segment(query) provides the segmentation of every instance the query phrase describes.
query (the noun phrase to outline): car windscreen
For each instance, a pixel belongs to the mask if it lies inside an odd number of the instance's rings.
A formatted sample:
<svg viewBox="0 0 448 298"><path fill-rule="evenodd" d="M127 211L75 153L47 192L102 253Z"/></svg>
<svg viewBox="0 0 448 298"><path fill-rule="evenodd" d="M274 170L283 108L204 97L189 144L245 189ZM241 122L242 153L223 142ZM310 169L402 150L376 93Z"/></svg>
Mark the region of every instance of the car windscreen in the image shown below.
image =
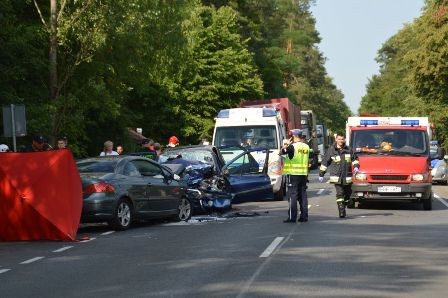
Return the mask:
<svg viewBox="0 0 448 298"><path fill-rule="evenodd" d="M181 158L188 161L197 161L212 165L214 165L213 153L209 150L197 149L193 149L189 148L184 150L168 150L159 156L159 163L163 163L171 159L177 158Z"/></svg>
<svg viewBox="0 0 448 298"><path fill-rule="evenodd" d="M233 159L238 155L245 151L245 149L240 147L224 147L226 148L221 148L219 149L221 154L223 158L225 163L227 163Z"/></svg>
<svg viewBox="0 0 448 298"><path fill-rule="evenodd" d="M370 129L368 130L354 130L352 133L351 140L352 147L354 151L360 154L374 154L403 155L403 156L407 155L428 156L429 154L428 138L426 132L421 130L403 129Z"/></svg>
<svg viewBox="0 0 448 298"><path fill-rule="evenodd" d="M113 173L116 165L118 161L116 160L96 160L94 161L81 161L77 162L77 166L80 173Z"/></svg>
<svg viewBox="0 0 448 298"><path fill-rule="evenodd" d="M216 130L214 140L214 145L218 147L231 146L248 146L272 149L279 149L278 144L276 128L274 125L264 126L243 126L221 127L217 127Z"/></svg>

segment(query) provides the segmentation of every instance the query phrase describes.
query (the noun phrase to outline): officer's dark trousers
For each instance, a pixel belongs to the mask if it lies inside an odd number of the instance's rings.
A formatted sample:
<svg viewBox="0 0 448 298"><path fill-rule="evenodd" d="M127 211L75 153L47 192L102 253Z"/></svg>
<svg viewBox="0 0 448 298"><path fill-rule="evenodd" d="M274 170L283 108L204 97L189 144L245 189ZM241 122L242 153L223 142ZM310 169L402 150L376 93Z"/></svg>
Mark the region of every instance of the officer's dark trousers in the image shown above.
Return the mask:
<svg viewBox="0 0 448 298"><path fill-rule="evenodd" d="M306 191L307 176L291 175L287 175L287 186L288 184L287 192L287 196L289 203L288 218L293 221L297 221L297 212L298 214L297 205L297 201L299 201L301 217L307 219L308 217L308 203Z"/></svg>
<svg viewBox="0 0 448 298"><path fill-rule="evenodd" d="M336 194L336 201L339 202L343 202L347 203L349 200L352 192L351 189L351 184L346 185L342 184L335 184Z"/></svg>

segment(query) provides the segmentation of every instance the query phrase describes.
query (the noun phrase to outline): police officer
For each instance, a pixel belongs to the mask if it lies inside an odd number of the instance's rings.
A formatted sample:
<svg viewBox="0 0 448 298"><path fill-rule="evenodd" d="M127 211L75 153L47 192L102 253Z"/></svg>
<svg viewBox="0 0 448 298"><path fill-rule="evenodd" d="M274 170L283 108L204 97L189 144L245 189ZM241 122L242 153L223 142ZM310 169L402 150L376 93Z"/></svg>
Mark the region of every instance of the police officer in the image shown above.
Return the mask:
<svg viewBox="0 0 448 298"><path fill-rule="evenodd" d="M310 147L306 144L301 130L297 129L294 129L289 131L292 135L292 139L290 143L286 144L282 147L281 154L287 155L285 159L285 162L283 170L283 174L286 175L287 183L287 194L289 205L288 218L282 222L289 223L295 223L297 219L297 201L299 201L300 209L300 213L299 222L304 222L308 221L308 205L306 193L306 187L309 165L309 159Z"/></svg>
<svg viewBox="0 0 448 298"><path fill-rule="evenodd" d="M346 217L346 212L345 207L350 202L352 178L352 165L353 167L353 174L356 174L359 170L359 163L351 148L345 144L345 135L337 133L334 145L328 149L321 163L319 175L319 181L323 183L323 178L328 168L329 169L330 175L330 183L335 183L336 195L336 200L340 218Z"/></svg>

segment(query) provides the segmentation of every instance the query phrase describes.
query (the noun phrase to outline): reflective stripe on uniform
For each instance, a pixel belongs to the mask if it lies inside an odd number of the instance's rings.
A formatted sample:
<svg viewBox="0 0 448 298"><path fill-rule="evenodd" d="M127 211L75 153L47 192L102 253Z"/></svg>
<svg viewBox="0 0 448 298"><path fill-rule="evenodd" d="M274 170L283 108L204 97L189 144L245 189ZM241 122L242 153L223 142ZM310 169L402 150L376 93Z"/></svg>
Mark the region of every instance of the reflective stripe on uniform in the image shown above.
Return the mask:
<svg viewBox="0 0 448 298"><path fill-rule="evenodd" d="M329 178L330 183L337 183L339 180L339 176L330 176L330 180Z"/></svg>
<svg viewBox="0 0 448 298"><path fill-rule="evenodd" d="M352 177L346 177L346 182L348 183L352 183Z"/></svg>
<svg viewBox="0 0 448 298"><path fill-rule="evenodd" d="M352 163L353 166L358 165L359 165L359 161L358 160L354 160Z"/></svg>
<svg viewBox="0 0 448 298"><path fill-rule="evenodd" d="M345 160L348 164L349 163L351 162L351 155L349 154L345 154Z"/></svg>
<svg viewBox="0 0 448 298"><path fill-rule="evenodd" d="M344 198L342 197L336 197L336 202L343 202L344 200Z"/></svg>
<svg viewBox="0 0 448 298"><path fill-rule="evenodd" d="M321 164L320 169L320 171L325 172L327 169L327 167Z"/></svg>
<svg viewBox="0 0 448 298"><path fill-rule="evenodd" d="M331 159L337 163L339 163L341 161L341 157L339 156L332 156Z"/></svg>

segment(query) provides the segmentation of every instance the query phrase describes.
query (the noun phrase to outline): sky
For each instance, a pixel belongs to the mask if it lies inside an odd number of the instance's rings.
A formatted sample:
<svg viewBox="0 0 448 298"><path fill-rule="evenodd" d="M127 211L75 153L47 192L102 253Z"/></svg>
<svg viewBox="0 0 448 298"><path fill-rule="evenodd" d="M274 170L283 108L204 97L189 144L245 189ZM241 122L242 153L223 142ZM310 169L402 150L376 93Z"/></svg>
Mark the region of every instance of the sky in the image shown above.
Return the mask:
<svg viewBox="0 0 448 298"><path fill-rule="evenodd" d="M319 48L327 60L325 64L328 75L333 78L333 82L344 95L344 100L355 115L359 110L361 99L366 94L366 85L371 77L379 72L379 66L375 60L378 51L385 42L402 28L407 23L411 23L416 18L420 16L424 5L424 0L316 0L316 3L310 8L316 20L316 28L322 39Z"/></svg>

